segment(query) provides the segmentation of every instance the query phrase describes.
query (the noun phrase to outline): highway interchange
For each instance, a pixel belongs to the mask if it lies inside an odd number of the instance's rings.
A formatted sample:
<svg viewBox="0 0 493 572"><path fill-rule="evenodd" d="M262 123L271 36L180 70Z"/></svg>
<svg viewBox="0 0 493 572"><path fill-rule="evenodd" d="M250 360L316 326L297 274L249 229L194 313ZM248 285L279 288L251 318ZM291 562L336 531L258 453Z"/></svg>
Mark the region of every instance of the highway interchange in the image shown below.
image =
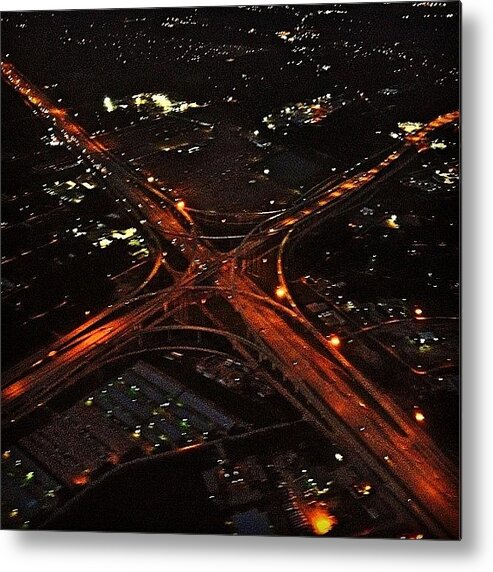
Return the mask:
<svg viewBox="0 0 493 572"><path fill-rule="evenodd" d="M117 351L122 341L145 324L156 324L186 295L202 290L210 294L219 294L242 318L253 338L286 380L285 393L319 429L359 455L383 480L391 493L421 522L439 538L459 536L459 485L457 468L446 458L422 429L346 359L331 341L327 339L304 317L291 293L283 269L283 250L294 234L309 232L312 226L333 215L399 169L426 147L429 132L459 120L458 111L442 115L407 137L404 142L375 164L343 180L321 185L303 201L257 225L236 248L226 253L217 251L201 234L184 202L171 200L147 179L109 151L74 121L72 117L8 63L2 62L2 76L24 99L26 103L51 123L74 151L83 155L104 178L108 191L116 200L125 202L127 210L139 221L148 238L157 244L176 238L189 265L184 272L174 274L175 283L168 288L144 294L139 291L107 309L4 374L2 382L3 424L13 423L30 414L68 386L86 375L88 363L93 368L104 362L110 350ZM277 283L272 285L271 296L267 295L246 271L243 262L273 254L277 257ZM167 261L159 254L144 286L152 285L152 278Z"/></svg>

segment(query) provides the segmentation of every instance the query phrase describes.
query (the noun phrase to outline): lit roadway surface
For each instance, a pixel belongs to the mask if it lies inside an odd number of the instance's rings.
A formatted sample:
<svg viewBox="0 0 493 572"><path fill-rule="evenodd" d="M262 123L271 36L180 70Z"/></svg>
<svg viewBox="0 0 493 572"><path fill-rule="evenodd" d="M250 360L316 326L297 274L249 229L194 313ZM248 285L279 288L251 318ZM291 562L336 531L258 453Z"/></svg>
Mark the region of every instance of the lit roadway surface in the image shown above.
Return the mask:
<svg viewBox="0 0 493 572"><path fill-rule="evenodd" d="M181 280L186 283L190 275L194 275L195 267L202 262L211 258L209 251L193 239L194 233L193 221L178 202L176 204L151 185L148 181L137 176L135 172L112 155L69 117L66 111L55 105L46 95L27 80L9 64L2 63L2 75L25 99L26 103L33 108L38 108L42 115L50 119L66 139L69 145L77 147L101 172L107 183L119 196L118 200L128 205L128 210L140 220L144 221L143 230L153 241L159 241L159 237L166 238L179 237L185 248L183 255L191 261L190 267ZM70 342L73 353L72 343L75 338L111 314L111 311L103 311L99 316L93 317L57 342L55 350L57 352ZM47 352L39 352L33 359L25 360L6 373L2 382L3 386L19 376L35 363L40 364ZM159 268L155 265L146 283L156 274ZM160 262L168 269L163 252ZM85 337L82 342L84 348L90 349ZM152 194L150 198L145 192Z"/></svg>
<svg viewBox="0 0 493 572"><path fill-rule="evenodd" d="M240 312L248 328L277 356L281 371L295 384L301 408L311 408L347 450L355 450L383 480L395 496L438 537L459 537L458 477L456 469L418 425L384 395L340 354L304 317L291 297L282 270L282 249L295 227L313 224L335 210L344 201L399 167L399 159L413 149L426 149L426 137L431 131L458 120L458 111L440 116L417 132L407 136L403 144L375 166L331 187L323 188L312 198L262 223L248 235L241 245L229 254L216 253L206 241L200 239L184 203L173 203L92 138L69 117L68 113L56 106L9 64L2 63L2 75L25 99L28 104L49 118L71 144L83 152L94 165L99 165L111 191L126 201L130 209L137 211L148 231L158 237L178 236L185 246L183 253L190 265L176 284L164 290L132 300L121 301L77 329L4 376L2 394L4 421L12 422L28 414L69 385L71 375L89 362L96 363L130 331L135 330L145 320L163 312L163 305L180 299L188 287L192 288L206 277L216 276L218 287L231 305ZM290 312L281 312L268 296L241 271L240 259L251 258L282 241L278 261L278 283L272 287L291 305ZM208 266L205 271L198 267L205 262Z"/></svg>
<svg viewBox="0 0 493 572"><path fill-rule="evenodd" d="M259 335L285 366L283 373L299 384L304 403L309 402L327 422L337 439L359 453L369 464L397 493L401 501L410 503L432 530L436 529L430 520L441 522L445 530L454 537L458 534L458 489L456 469L444 456L424 432L386 398L374 390L369 393L366 384L362 387L362 376L346 362L342 367L335 364L332 356L324 355L308 336L299 334L268 304L253 304L242 294L236 294L234 303L249 327L263 333ZM307 385L311 391L303 391L303 385Z"/></svg>

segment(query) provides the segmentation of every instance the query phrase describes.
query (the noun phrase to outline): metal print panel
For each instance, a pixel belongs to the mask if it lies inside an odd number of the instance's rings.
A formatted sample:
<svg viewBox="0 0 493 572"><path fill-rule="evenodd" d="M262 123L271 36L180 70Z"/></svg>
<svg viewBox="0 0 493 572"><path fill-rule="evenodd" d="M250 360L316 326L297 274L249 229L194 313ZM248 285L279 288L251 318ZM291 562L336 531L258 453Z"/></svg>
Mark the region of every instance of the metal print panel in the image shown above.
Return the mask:
<svg viewBox="0 0 493 572"><path fill-rule="evenodd" d="M460 4L456 2L381 3L66 11L3 12L2 17L2 522L3 528L459 540L460 393L459 372L459 104Z"/></svg>

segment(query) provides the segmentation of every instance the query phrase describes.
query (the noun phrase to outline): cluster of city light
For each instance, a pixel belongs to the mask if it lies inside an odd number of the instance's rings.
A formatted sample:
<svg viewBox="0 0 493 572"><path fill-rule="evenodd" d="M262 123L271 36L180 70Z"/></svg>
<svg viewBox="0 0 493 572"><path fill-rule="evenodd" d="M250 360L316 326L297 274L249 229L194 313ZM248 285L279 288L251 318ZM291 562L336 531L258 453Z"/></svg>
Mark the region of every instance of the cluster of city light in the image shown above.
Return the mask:
<svg viewBox="0 0 493 572"><path fill-rule="evenodd" d="M134 105L138 111L145 106L146 110L155 109L162 113L167 114L173 112L177 112L181 113L191 109L205 106L200 105L196 102L174 101L166 94L162 93L139 93L141 94L132 95L130 99L113 100L107 95L103 100L103 105L108 112L112 112L119 108L124 109L128 109L130 105Z"/></svg>
<svg viewBox="0 0 493 572"><path fill-rule="evenodd" d="M406 122L399 122L398 125L400 129L407 133L412 133L419 130L423 128L423 123L419 122L408 121Z"/></svg>
<svg viewBox="0 0 493 572"><path fill-rule="evenodd" d="M172 110L173 106L172 102L167 95L163 94L152 94L151 99L156 105L157 106L161 108L161 110L167 113Z"/></svg>
<svg viewBox="0 0 493 572"><path fill-rule="evenodd" d="M387 227L393 229L397 229L399 228L399 224L395 221L397 221L397 216L394 214L392 214L385 222Z"/></svg>
<svg viewBox="0 0 493 572"><path fill-rule="evenodd" d="M118 107L114 105L114 104L109 96L106 96L103 101L103 104L107 111L109 112L113 112Z"/></svg>
<svg viewBox="0 0 493 572"><path fill-rule="evenodd" d="M324 119L331 113L343 106L348 102L341 98L332 99L332 95L328 93L308 101L292 103L285 106L278 111L263 117L263 121L269 129L273 130L281 128L286 128L294 125L311 124L318 123Z"/></svg>
<svg viewBox="0 0 493 572"><path fill-rule="evenodd" d="M354 488L357 494L361 496L368 496L370 495L372 490L372 486L368 483L363 483L358 485L354 485Z"/></svg>

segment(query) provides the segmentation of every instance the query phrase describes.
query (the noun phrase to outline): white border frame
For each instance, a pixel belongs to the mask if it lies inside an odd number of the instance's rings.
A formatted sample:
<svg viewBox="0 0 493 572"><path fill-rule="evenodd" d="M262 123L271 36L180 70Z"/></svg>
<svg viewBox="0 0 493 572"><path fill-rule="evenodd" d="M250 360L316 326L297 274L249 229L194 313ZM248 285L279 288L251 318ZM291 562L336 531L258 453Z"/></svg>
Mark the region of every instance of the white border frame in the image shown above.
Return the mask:
<svg viewBox="0 0 493 572"><path fill-rule="evenodd" d="M467 569L476 572L487 570L493 561L493 484L493 450L490 418L493 404L493 380L489 359L493 318L491 298L493 289L487 272L492 260L490 232L493 203L491 140L492 47L491 10L493 3L488 0L464 0L463 5L463 51L462 74L463 95L462 180L463 379L463 540L459 542L405 542L386 540L236 537L64 532L0 531L0 564L19 571L81 572L117 569L122 572L128 570L224 571L242 572L269 569L283 571L342 570L346 572L371 570L409 572L434 570L452 572ZM208 0L182 1L74 0L70 2L57 0L3 1L2 11L190 6L231 5L236 3ZM304 2L255 2L240 0L239 4L295 4Z"/></svg>

